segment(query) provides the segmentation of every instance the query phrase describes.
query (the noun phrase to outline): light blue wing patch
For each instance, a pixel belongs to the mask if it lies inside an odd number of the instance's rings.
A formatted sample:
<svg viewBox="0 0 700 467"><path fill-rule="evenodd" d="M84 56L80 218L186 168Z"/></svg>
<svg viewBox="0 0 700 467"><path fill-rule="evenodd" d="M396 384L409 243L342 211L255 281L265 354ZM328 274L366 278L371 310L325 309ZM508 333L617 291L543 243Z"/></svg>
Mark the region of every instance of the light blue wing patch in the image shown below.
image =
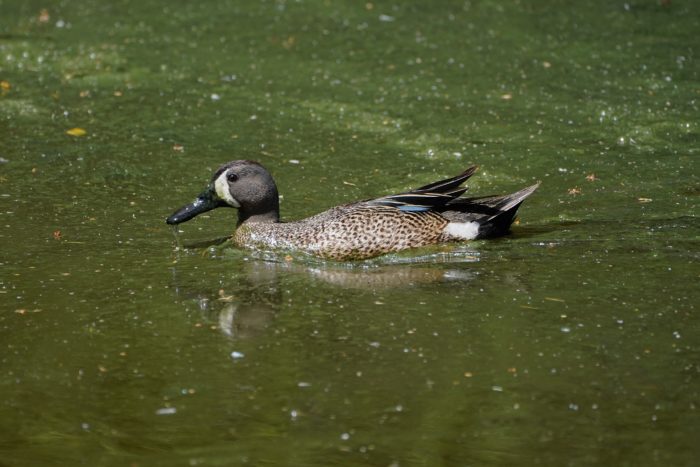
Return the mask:
<svg viewBox="0 0 700 467"><path fill-rule="evenodd" d="M430 210L430 207L426 206L412 205L404 205L402 206L398 206L398 209L405 212L425 212Z"/></svg>

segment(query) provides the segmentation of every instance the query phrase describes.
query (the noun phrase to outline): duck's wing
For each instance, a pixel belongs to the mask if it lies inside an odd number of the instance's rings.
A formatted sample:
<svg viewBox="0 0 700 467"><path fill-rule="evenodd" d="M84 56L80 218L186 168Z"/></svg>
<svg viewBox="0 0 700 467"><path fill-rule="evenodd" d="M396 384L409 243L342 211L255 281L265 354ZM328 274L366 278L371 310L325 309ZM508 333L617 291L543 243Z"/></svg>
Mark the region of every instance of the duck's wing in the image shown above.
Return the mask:
<svg viewBox="0 0 700 467"><path fill-rule="evenodd" d="M395 207L402 211L409 212L422 212L434 210L440 210L452 201L458 198L467 191L467 187L460 187L464 182L476 172L478 166L472 166L457 176L431 183L427 185L405 192L369 200L362 204L373 206L384 206Z"/></svg>
<svg viewBox="0 0 700 467"><path fill-rule="evenodd" d="M505 212L515 212L522 202L529 196L539 187L540 183L538 183L508 195L496 196L487 196L455 199L448 203L441 211L442 214L453 220L462 222L475 221L484 221L491 220Z"/></svg>

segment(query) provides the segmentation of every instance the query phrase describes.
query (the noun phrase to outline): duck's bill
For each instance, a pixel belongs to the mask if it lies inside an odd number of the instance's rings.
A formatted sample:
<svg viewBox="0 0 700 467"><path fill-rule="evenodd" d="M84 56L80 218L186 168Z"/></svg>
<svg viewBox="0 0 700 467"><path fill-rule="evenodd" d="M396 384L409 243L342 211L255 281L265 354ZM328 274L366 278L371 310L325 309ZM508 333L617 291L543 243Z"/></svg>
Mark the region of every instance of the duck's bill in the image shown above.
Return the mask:
<svg viewBox="0 0 700 467"><path fill-rule="evenodd" d="M181 208L166 219L166 224L174 225L182 223L192 219L198 215L216 208L228 206L227 204L219 199L211 189L208 189L202 193L191 203Z"/></svg>

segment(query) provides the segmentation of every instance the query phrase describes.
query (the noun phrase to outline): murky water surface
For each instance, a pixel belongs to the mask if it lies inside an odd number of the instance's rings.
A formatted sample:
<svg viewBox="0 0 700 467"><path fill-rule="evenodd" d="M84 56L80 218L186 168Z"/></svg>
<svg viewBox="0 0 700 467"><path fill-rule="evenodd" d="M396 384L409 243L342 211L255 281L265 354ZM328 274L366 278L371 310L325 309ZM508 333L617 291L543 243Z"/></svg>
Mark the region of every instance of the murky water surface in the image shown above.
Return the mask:
<svg viewBox="0 0 700 467"><path fill-rule="evenodd" d="M698 59L699 2L641 0L604 2L327 2L255 1L145 2L0 0L0 465L66 465L697 465L700 393L699 245L700 69ZM541 180L541 188L522 208L513 236L348 265L234 250L223 246L184 248L232 233L234 210L218 210L181 226L180 249L163 218L199 193L218 164L241 157L260 160L276 175L285 219L301 218L342 202L400 191L455 174L472 163L482 166L470 185L474 194L506 193Z"/></svg>

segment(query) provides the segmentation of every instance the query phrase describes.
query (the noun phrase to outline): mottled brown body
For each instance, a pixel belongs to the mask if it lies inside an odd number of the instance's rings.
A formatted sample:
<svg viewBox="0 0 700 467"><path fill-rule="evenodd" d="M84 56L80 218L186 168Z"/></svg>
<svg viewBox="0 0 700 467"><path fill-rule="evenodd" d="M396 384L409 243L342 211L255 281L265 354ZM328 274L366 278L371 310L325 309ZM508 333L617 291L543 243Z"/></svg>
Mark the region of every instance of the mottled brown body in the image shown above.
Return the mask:
<svg viewBox="0 0 700 467"><path fill-rule="evenodd" d="M384 254L456 239L447 238L442 232L449 221L437 213L407 213L392 207L366 205L362 202L336 207L312 217L300 221L285 223L244 223L234 232L233 241L237 246L258 249L282 249L299 250L328 259L339 260L365 259Z"/></svg>

